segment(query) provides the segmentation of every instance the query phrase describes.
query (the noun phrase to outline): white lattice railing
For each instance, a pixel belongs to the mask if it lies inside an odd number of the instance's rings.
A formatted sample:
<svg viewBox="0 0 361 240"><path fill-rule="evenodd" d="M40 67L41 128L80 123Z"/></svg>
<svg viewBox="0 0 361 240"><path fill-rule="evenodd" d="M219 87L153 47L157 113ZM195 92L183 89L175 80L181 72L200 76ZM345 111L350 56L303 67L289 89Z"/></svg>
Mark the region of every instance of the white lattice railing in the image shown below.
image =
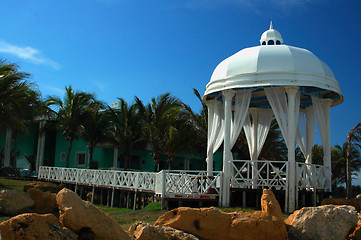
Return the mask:
<svg viewBox="0 0 361 240"><path fill-rule="evenodd" d="M148 172L116 171L118 170L103 170L83 169L67 168L51 167L47 167L41 166L39 169L38 178L40 179L64 182L83 185L100 186L122 188L126 188L134 190L142 190L155 191L155 181L156 173Z"/></svg>
<svg viewBox="0 0 361 240"><path fill-rule="evenodd" d="M329 173L329 168L325 166L321 165L311 164L301 163L297 163L297 170L296 174L298 181L298 188L301 189L313 188L318 189L328 189L330 185L331 177Z"/></svg>
<svg viewBox="0 0 361 240"><path fill-rule="evenodd" d="M157 174L156 181L156 194L164 194L164 196L176 196L180 197L191 196L220 195L220 189L222 178L222 173L219 171L214 171L210 174L205 171L173 171L163 170Z"/></svg>
<svg viewBox="0 0 361 240"><path fill-rule="evenodd" d="M221 172L212 172L212 176L207 175L207 171L171 171L163 170L158 173L148 172L137 172L127 171L105 170L80 169L70 168L47 167L41 166L39 169L38 178L46 180L70 183L83 185L98 186L121 188L125 188L133 190L144 190L153 191L163 197L170 196L190 196L195 197L207 195L220 195L221 180L222 176Z"/></svg>
<svg viewBox="0 0 361 240"><path fill-rule="evenodd" d="M288 184L287 175L288 162L282 161L276 161L258 160L254 161L248 160L233 160L232 167L233 173L231 177L231 183L232 187L249 188L265 187L269 188L282 189L286 189ZM252 167L257 163L257 169ZM252 172L254 168L254 172Z"/></svg>

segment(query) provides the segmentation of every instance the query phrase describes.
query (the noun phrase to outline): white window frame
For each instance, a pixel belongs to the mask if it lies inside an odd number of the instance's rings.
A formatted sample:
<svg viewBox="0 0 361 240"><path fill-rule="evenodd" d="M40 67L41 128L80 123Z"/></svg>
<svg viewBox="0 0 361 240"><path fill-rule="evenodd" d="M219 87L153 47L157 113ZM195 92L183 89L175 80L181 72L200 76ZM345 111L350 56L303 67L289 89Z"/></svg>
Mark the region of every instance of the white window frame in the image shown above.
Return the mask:
<svg viewBox="0 0 361 240"><path fill-rule="evenodd" d="M83 167L85 168L87 160L87 156L86 152L76 152L75 159L75 165L78 167ZM84 164L79 164L79 156L82 155L84 154L85 158L84 159Z"/></svg>

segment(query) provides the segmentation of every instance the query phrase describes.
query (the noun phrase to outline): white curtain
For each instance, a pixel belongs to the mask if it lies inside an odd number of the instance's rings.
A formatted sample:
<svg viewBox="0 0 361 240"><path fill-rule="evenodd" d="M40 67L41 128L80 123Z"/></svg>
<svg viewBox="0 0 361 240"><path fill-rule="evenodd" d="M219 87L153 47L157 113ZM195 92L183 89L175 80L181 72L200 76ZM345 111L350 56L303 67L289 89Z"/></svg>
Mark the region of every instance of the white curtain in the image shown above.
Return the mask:
<svg viewBox="0 0 361 240"><path fill-rule="evenodd" d="M274 113L284 139L288 148L290 147L290 144L293 144L293 140L288 137L289 136L288 131L288 122L287 117L288 105L287 100L286 93L283 87L278 87L276 88L265 88L265 90L266 96L271 106ZM296 98L295 107L292 114L296 115L296 120L299 113L300 99L300 93L301 92L297 91ZM297 121L296 124L297 126Z"/></svg>
<svg viewBox="0 0 361 240"><path fill-rule="evenodd" d="M250 102L252 90L250 89L245 89L247 90L243 90L237 91L235 99L235 108L233 118L231 121L231 134L230 145L230 149L232 149L241 131L244 124L245 118L246 118Z"/></svg>
<svg viewBox="0 0 361 240"><path fill-rule="evenodd" d="M210 117L208 121L209 126L208 129L208 135L207 154L208 157L211 154L215 153L222 143L223 142L224 134L224 115L223 106L221 102L215 100L213 101L212 101L207 104L208 108L208 109L211 113L209 117Z"/></svg>
<svg viewBox="0 0 361 240"><path fill-rule="evenodd" d="M273 116L272 110L268 109L256 109L254 108L249 110L249 115L248 113L245 122L244 129L248 145L251 160L256 160L261 152L269 131ZM250 114L252 117L252 122L250 121Z"/></svg>
<svg viewBox="0 0 361 240"><path fill-rule="evenodd" d="M306 163L312 163L312 149L314 141L315 135L315 119L314 108L315 107L311 106L304 111L299 113L298 125L296 139L297 143L299 146L306 160Z"/></svg>
<svg viewBox="0 0 361 240"><path fill-rule="evenodd" d="M312 102L315 109L317 122L318 128L319 130L322 143L322 144L324 147L327 141L327 130L326 123L325 112L320 99L316 97L312 96Z"/></svg>

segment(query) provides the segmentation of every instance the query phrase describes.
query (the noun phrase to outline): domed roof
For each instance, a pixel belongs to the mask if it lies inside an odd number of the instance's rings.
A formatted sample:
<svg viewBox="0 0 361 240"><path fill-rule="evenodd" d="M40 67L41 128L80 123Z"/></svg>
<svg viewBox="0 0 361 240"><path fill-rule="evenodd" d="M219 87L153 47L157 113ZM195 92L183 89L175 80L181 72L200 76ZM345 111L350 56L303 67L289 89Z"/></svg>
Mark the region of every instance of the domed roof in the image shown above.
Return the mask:
<svg viewBox="0 0 361 240"><path fill-rule="evenodd" d="M229 57L224 60L216 67L206 88L204 99L211 98L217 95L223 90L229 89L260 88L276 86L300 86L303 94L316 95L333 99L333 105L337 105L343 101L343 97L338 83L331 69L321 60L311 52L305 49L284 45L263 45L255 47L246 48ZM268 29L261 37L261 44L263 39L268 41L272 37ZM273 40L282 39L281 35L276 31L272 29L275 38Z"/></svg>
<svg viewBox="0 0 361 240"><path fill-rule="evenodd" d="M283 44L283 40L281 35L277 30L273 29L273 27L272 20L270 24L270 29L264 32L261 37L260 41L261 45L279 45Z"/></svg>

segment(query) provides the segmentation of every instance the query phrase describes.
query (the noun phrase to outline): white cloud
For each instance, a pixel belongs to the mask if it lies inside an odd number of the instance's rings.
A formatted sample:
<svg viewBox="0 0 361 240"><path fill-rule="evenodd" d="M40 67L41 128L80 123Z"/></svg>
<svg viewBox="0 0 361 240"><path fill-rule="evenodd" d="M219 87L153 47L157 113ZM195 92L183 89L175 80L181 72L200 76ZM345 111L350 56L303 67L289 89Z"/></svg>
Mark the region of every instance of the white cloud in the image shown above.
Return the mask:
<svg viewBox="0 0 361 240"><path fill-rule="evenodd" d="M65 94L65 89L61 89L53 86L47 85L44 86L48 91L56 93L56 95L60 95L61 96Z"/></svg>
<svg viewBox="0 0 361 240"><path fill-rule="evenodd" d="M60 64L54 61L43 56L40 51L34 48L28 46L26 47L21 47L10 44L4 41L0 40L0 52L14 55L19 58L30 61L31 62L35 64L42 65L46 65L51 67L56 70L60 70L61 66Z"/></svg>
<svg viewBox="0 0 361 240"><path fill-rule="evenodd" d="M98 89L103 92L104 92L105 85L103 83L96 80L91 80L92 84L96 87L98 88L96 89Z"/></svg>

